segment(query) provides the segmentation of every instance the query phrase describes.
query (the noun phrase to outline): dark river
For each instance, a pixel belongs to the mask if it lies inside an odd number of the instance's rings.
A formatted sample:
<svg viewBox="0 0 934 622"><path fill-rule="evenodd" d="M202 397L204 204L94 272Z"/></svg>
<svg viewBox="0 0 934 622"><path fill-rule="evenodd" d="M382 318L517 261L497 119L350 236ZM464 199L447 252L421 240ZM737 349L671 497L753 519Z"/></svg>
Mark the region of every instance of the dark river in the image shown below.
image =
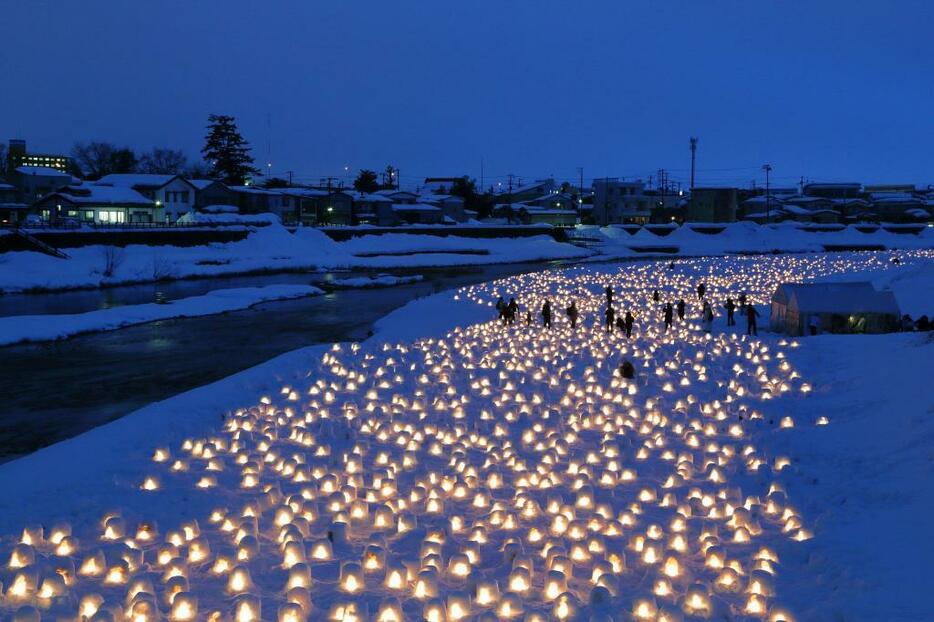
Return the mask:
<svg viewBox="0 0 934 622"><path fill-rule="evenodd" d="M314 344L366 339L375 321L408 301L445 290L515 274L562 266L567 262L545 262L393 272L424 274L423 282L378 289L345 289L303 299L266 303L247 310L198 318L167 320L53 342L0 347L0 462L74 436L154 402L219 379L255 365L287 351ZM205 279L61 293L0 296L0 316L49 313L76 313L113 306L151 302L159 296L170 299L199 295L214 289L287 283L324 284L333 279L361 275L357 273L304 273Z"/></svg>

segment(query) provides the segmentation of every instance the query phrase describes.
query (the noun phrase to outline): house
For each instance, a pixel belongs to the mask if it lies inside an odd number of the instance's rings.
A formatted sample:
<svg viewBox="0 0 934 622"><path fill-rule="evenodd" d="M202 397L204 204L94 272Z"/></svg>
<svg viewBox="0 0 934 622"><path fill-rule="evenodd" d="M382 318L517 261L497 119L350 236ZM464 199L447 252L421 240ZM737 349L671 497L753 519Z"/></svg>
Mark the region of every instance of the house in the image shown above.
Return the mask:
<svg viewBox="0 0 934 622"><path fill-rule="evenodd" d="M464 207L465 202L463 197L446 194L423 194L420 198L419 203L431 205L441 208L445 220L452 223L459 222L465 222L467 219Z"/></svg>
<svg viewBox="0 0 934 622"><path fill-rule="evenodd" d="M392 226L410 224L442 224L444 217L444 212L440 207L418 203L390 203L377 205L377 224L381 226Z"/></svg>
<svg viewBox="0 0 934 622"><path fill-rule="evenodd" d="M799 222L831 224L829 223L839 223L841 219L840 213L834 209L824 208L810 208L792 204L786 204L781 208L783 220L793 220Z"/></svg>
<svg viewBox="0 0 934 622"><path fill-rule="evenodd" d="M154 191L154 200L163 207L166 222L175 223L182 215L195 210L204 211L206 207L222 205L232 206L237 204L237 195L222 183L214 180L198 179L189 179L176 175Z"/></svg>
<svg viewBox="0 0 934 622"><path fill-rule="evenodd" d="M98 185L131 188L151 200L155 202L157 190L172 180L176 175L149 174L141 173L130 173L128 174L111 174L103 176L94 183Z"/></svg>
<svg viewBox="0 0 934 622"><path fill-rule="evenodd" d="M280 191L293 196L298 200L298 216L296 220L307 226L325 226L336 225L347 226L353 224L354 212L354 201L352 193L341 190L328 190L317 188L287 188Z"/></svg>
<svg viewBox="0 0 934 622"><path fill-rule="evenodd" d="M29 212L30 206L19 199L19 191L14 185L5 183L0 180L0 226L15 226L25 221L27 212Z"/></svg>
<svg viewBox="0 0 934 622"><path fill-rule="evenodd" d="M378 190L377 193L390 199L393 203L414 204L419 201L419 196L417 193L395 189Z"/></svg>
<svg viewBox="0 0 934 622"><path fill-rule="evenodd" d="M734 187L695 187L691 192L690 199L688 203L685 217L688 222L704 222L727 223L736 221L738 189Z"/></svg>
<svg viewBox="0 0 934 622"><path fill-rule="evenodd" d="M39 213L43 221L56 223L69 218L81 223L104 225L119 225L127 223L150 223L161 222L165 219L161 206L157 206L155 201L128 187L103 185L93 183L67 186L45 196L35 203L34 207Z"/></svg>
<svg viewBox="0 0 934 622"><path fill-rule="evenodd" d="M354 224L377 224L378 218L379 206L384 204L389 206L393 203L392 199L380 193L367 193L358 191L352 193Z"/></svg>
<svg viewBox="0 0 934 622"><path fill-rule="evenodd" d="M762 194L749 197L742 202L740 206L741 218L744 220L750 220L758 222L777 222L781 220L786 216L782 209L784 202L781 198L770 194L768 195Z"/></svg>
<svg viewBox="0 0 934 622"><path fill-rule="evenodd" d="M15 167L8 181L17 188L22 202L31 203L48 194L62 187L72 184L77 181L72 176L57 169L47 167L25 166Z"/></svg>
<svg viewBox="0 0 934 622"><path fill-rule="evenodd" d="M891 222L898 222L913 219L911 212L925 208L925 200L912 193L902 192L874 192L869 194L869 200L871 204L871 210L881 220Z"/></svg>
<svg viewBox="0 0 934 622"><path fill-rule="evenodd" d="M773 331L799 336L814 332L845 333L884 333L898 330L900 313L894 294L890 291L876 291L870 282L844 282L840 283L784 283L777 288L771 299L770 326Z"/></svg>
<svg viewBox="0 0 934 622"><path fill-rule="evenodd" d="M469 182L469 176L464 175L457 177L426 177L424 183L420 189L420 191L423 195L428 193L435 194L444 194L449 193L454 186L459 183L465 183Z"/></svg>
<svg viewBox="0 0 934 622"><path fill-rule="evenodd" d="M593 186L593 217L596 224L602 226L610 224L645 224L650 220L656 197L646 195L644 183L640 180L626 181L615 178L594 179Z"/></svg>
<svg viewBox="0 0 934 622"><path fill-rule="evenodd" d="M279 190L266 189L250 185L229 187L236 198L236 205L242 214L272 213L278 216L283 223L294 223L297 219L297 211L298 203L293 196L284 194Z"/></svg>
<svg viewBox="0 0 934 622"><path fill-rule="evenodd" d="M556 192L557 186L553 178L537 180L530 184L521 185L510 192L507 187L505 192L509 200L506 202L520 203L532 200L547 194L551 194Z"/></svg>

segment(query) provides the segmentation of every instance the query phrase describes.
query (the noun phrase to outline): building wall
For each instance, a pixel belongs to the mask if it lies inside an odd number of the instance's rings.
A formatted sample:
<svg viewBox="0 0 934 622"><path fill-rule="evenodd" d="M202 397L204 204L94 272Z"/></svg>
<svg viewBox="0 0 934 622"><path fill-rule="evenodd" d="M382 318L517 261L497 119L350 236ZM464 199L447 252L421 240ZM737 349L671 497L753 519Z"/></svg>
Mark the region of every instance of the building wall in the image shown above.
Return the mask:
<svg viewBox="0 0 934 622"><path fill-rule="evenodd" d="M737 188L694 188L688 207L686 218L687 222L732 222L736 221L737 203Z"/></svg>
<svg viewBox="0 0 934 622"><path fill-rule="evenodd" d="M168 184L157 190L154 194L154 199L161 204L166 222L173 223L177 221L180 216L194 209L196 198L196 192L192 186L180 178L175 178Z"/></svg>
<svg viewBox="0 0 934 622"><path fill-rule="evenodd" d="M618 224L647 221L653 206L653 197L645 195L644 183L640 181L623 181L612 179L596 179L593 184L594 193L593 200L593 217L597 225Z"/></svg>

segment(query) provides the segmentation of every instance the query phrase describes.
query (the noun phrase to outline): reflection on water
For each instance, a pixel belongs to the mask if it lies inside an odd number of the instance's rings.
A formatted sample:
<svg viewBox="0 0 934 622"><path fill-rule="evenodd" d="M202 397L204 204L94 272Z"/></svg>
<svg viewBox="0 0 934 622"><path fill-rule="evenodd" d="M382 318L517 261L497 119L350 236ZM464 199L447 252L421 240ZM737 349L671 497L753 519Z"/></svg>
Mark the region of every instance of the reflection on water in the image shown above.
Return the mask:
<svg viewBox="0 0 934 622"><path fill-rule="evenodd" d="M0 461L79 434L150 403L217 380L265 361L285 352L312 344L366 339L374 321L410 300L451 288L559 265L551 262L544 264L518 264L416 271L427 277L421 281L389 288L337 290L321 296L262 304L251 309L206 317L161 321L103 333L80 336L64 341L0 348L0 395L4 396L0 418ZM169 299L197 295L213 289L287 283L321 282L333 275L305 273L152 284L111 289L28 296L0 296L0 314L22 313L75 313L108 306L152 302L160 291Z"/></svg>

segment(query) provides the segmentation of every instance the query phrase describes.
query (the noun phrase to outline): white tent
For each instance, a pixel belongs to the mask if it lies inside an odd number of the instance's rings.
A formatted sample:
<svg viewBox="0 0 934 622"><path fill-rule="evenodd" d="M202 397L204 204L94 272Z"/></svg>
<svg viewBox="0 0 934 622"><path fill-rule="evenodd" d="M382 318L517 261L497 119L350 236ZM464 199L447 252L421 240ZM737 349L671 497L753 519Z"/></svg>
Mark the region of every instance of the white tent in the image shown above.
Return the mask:
<svg viewBox="0 0 934 622"><path fill-rule="evenodd" d="M771 299L770 327L774 331L803 336L814 327L820 332L849 333L879 333L897 331L900 314L894 295L891 291L876 291L870 282L844 282L840 283L784 283L777 288Z"/></svg>

